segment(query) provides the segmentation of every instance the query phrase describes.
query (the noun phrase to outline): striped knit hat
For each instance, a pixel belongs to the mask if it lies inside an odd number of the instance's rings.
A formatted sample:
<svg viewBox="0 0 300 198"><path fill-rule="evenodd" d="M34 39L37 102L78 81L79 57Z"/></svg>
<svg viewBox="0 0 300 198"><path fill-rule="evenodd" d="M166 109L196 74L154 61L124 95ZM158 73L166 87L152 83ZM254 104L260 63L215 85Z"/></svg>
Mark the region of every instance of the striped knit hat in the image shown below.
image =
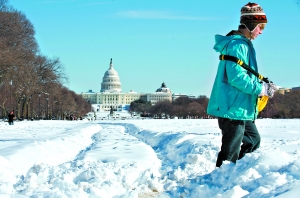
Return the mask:
<svg viewBox="0 0 300 198"><path fill-rule="evenodd" d="M255 29L258 24L267 23L267 19L265 14L261 6L255 3L253 3L249 2L249 3L242 7L241 9L241 13L240 24L245 25L250 32L251 32Z"/></svg>

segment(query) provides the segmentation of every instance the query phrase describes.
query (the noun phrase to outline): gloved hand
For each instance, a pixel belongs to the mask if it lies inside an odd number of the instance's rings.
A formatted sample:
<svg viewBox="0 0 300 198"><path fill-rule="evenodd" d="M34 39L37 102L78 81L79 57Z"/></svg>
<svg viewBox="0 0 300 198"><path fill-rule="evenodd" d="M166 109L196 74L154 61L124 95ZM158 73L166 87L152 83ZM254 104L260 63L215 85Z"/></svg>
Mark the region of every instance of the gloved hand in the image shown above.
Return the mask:
<svg viewBox="0 0 300 198"><path fill-rule="evenodd" d="M267 83L263 82L262 86L262 90L260 94L258 95L261 96L269 96L267 97L272 98L274 96L274 92L278 89L276 85L270 82L271 83Z"/></svg>

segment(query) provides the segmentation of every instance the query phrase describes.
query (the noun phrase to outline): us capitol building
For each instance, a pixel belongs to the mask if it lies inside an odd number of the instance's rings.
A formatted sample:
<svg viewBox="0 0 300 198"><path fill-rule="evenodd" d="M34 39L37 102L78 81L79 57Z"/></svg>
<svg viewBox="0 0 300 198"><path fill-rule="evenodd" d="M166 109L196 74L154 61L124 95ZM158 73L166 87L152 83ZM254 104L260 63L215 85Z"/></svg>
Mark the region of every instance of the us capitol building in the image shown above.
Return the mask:
<svg viewBox="0 0 300 198"><path fill-rule="evenodd" d="M110 60L109 69L105 73L101 84L101 88L100 92L94 92L90 90L87 92L82 92L80 95L92 105L95 111L102 112L109 112L111 108L115 109L120 112L129 110L130 104L132 102L139 99L143 99L145 101L149 101L153 105L160 101L164 101L167 100L172 101L172 93L170 89L166 87L165 83L162 83L161 87L157 89L155 93L139 93L132 91L126 93L122 93L120 79L118 74L113 67L112 59Z"/></svg>

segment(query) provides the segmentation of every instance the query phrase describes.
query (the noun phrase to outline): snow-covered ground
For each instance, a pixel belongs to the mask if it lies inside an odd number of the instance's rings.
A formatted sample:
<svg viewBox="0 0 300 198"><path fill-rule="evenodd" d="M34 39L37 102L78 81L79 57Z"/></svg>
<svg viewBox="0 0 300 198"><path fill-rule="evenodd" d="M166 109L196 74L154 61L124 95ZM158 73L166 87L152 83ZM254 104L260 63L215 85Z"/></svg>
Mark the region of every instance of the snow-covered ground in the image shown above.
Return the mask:
<svg viewBox="0 0 300 198"><path fill-rule="evenodd" d="M261 147L256 151L247 155L235 164L226 161L219 169L215 167L216 157L221 145L221 135L216 120L193 120L189 119L165 120L138 119L133 120L57 121L28 121L16 122L12 127L5 122L0 122L0 197L20 198L25 197L67 197L140 198L153 197L168 198L189 197L193 198L208 197L300 197L300 119L285 120L261 119L255 121L262 137Z"/></svg>

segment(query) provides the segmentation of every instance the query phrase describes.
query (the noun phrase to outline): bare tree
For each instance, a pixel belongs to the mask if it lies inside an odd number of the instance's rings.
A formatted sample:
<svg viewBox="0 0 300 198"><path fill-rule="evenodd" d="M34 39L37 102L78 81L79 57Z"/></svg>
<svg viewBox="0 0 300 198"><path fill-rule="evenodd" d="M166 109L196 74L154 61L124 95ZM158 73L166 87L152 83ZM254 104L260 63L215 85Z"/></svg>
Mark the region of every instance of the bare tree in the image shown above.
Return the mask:
<svg viewBox="0 0 300 198"><path fill-rule="evenodd" d="M25 67L34 57L38 50L38 46L35 37L35 33L34 28L30 21L26 17L23 13L16 11L2 11L0 14L0 65L8 68L13 66L18 67Z"/></svg>
<svg viewBox="0 0 300 198"><path fill-rule="evenodd" d="M150 113L156 117L160 118L165 117L165 118L169 118L172 113L172 105L170 101L168 100L164 100L166 101L161 101L157 103L149 109L149 113Z"/></svg>
<svg viewBox="0 0 300 198"><path fill-rule="evenodd" d="M205 114L205 107L198 103L199 102L194 101L190 103L187 106L186 111L188 111L188 116L192 118L196 118L203 117Z"/></svg>
<svg viewBox="0 0 300 198"><path fill-rule="evenodd" d="M293 91L289 93L284 95L281 95L279 93L275 100L275 103L274 108L277 110L280 117L289 118L300 118L300 106L299 102L300 98L300 91Z"/></svg>
<svg viewBox="0 0 300 198"><path fill-rule="evenodd" d="M137 99L139 100L134 100L136 101L131 102L130 106L130 110L131 112L135 112L142 113L142 114L147 111L151 108L151 102L145 101L141 99Z"/></svg>

